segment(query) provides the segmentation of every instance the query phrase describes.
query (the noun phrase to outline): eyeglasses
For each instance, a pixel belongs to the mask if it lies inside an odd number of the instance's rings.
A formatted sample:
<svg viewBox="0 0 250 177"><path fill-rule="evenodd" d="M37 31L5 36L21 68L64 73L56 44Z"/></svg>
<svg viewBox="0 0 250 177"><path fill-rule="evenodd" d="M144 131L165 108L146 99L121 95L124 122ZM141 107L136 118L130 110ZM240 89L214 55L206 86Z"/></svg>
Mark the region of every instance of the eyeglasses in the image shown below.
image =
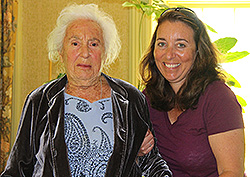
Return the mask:
<svg viewBox="0 0 250 177"><path fill-rule="evenodd" d="M179 7L175 8L169 8L164 11L161 15L162 16L164 16L167 12L172 11L177 11L185 14L186 15L187 15L186 12L190 13L196 16L196 13L191 9L183 7Z"/></svg>

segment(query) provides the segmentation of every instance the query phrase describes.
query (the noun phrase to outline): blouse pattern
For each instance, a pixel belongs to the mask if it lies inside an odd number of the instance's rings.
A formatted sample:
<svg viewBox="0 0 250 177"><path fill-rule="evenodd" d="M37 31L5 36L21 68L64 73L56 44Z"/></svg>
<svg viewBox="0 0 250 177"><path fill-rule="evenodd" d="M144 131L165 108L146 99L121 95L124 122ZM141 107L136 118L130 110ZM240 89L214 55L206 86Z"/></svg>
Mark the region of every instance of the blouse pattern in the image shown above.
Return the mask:
<svg viewBox="0 0 250 177"><path fill-rule="evenodd" d="M105 176L106 169L109 158L112 154L114 141L114 132L112 110L111 98L102 99L92 103L84 99L77 97L72 96L66 93L65 94L65 123L64 127L65 131L65 141L68 148L68 157L72 176L77 177L97 177Z"/></svg>

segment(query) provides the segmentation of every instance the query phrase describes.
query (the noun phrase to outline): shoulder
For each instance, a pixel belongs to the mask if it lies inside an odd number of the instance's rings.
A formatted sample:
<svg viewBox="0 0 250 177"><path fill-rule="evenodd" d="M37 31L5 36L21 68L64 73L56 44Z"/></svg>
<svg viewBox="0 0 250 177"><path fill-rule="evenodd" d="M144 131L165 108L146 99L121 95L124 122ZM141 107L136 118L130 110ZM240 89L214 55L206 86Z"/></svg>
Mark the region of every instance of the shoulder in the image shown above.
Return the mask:
<svg viewBox="0 0 250 177"><path fill-rule="evenodd" d="M55 94L60 90L64 88L67 81L67 77L65 75L64 77L57 79L53 80L42 85L32 91L28 94L27 98L32 99L42 99L40 98L49 94L53 95L54 94Z"/></svg>
<svg viewBox="0 0 250 177"><path fill-rule="evenodd" d="M222 90L232 90L222 81L213 81L215 82L210 83L207 88L206 91L213 90L214 90L214 89L219 91Z"/></svg>
<svg viewBox="0 0 250 177"><path fill-rule="evenodd" d="M236 96L229 86L227 86L224 82L220 81L215 81L208 85L208 86L205 91L203 95L207 98L210 98L215 101L217 100L218 101L226 99L232 100L236 100Z"/></svg>
<svg viewBox="0 0 250 177"><path fill-rule="evenodd" d="M205 91L201 96L199 102L207 106L209 105L212 107L217 106L221 107L225 106L229 104L235 104L237 107L239 104L236 97L236 96L229 86L227 86L224 82L220 81L215 81L208 85Z"/></svg>
<svg viewBox="0 0 250 177"><path fill-rule="evenodd" d="M234 129L243 127L242 112L241 106L237 100L236 96L230 88L224 83L220 81L215 81L209 85L206 90L204 94L205 95L202 95L200 99L200 103L203 109L203 114L206 125L208 132L209 135L217 133L223 132Z"/></svg>

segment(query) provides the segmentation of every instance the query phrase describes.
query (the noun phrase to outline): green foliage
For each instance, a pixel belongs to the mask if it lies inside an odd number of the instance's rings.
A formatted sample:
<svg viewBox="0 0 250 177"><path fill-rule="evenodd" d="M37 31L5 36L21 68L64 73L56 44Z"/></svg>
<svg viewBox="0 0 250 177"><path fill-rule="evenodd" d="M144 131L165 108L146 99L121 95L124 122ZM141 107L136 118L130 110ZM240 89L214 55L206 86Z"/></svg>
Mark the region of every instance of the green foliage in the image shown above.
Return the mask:
<svg viewBox="0 0 250 177"><path fill-rule="evenodd" d="M236 45L237 41L237 39L232 37L224 37L226 38L221 38L215 41L214 43L217 47L218 49L221 53L222 54L221 59L222 63L227 63L236 61L245 57L249 55L249 52L245 51L241 51L241 52L238 51L234 52L230 52L231 49ZM231 87L241 88L241 86L239 82L230 74L225 71L224 72L224 73L227 77L226 83ZM246 101L241 97L238 95L236 95L238 100L242 107L244 107L247 105ZM243 112L245 112L244 108L243 108Z"/></svg>
<svg viewBox="0 0 250 177"><path fill-rule="evenodd" d="M221 38L215 41L214 43L217 47L219 51L223 54L226 54L229 50L233 48L237 42L237 39L236 38L228 37L224 37L226 38Z"/></svg>
<svg viewBox="0 0 250 177"><path fill-rule="evenodd" d="M237 88L241 88L241 85L240 84L231 74L227 73L226 76L227 74L227 80L226 82L231 88L232 86Z"/></svg>
<svg viewBox="0 0 250 177"><path fill-rule="evenodd" d="M236 61L245 57L249 55L249 52L245 51L241 51L243 52L229 52L224 55L224 63L227 63Z"/></svg>
<svg viewBox="0 0 250 177"><path fill-rule="evenodd" d="M244 107L248 106L247 105L246 101L240 96L238 95L236 95L238 101L242 107L242 112L245 113Z"/></svg>
<svg viewBox="0 0 250 177"><path fill-rule="evenodd" d="M245 100L240 96L238 95L236 95L237 99L240 103L242 107L248 106L247 105L247 104Z"/></svg>
<svg viewBox="0 0 250 177"><path fill-rule="evenodd" d="M204 25L208 28L207 29L214 33L217 33L215 29L214 29L210 26L207 24Z"/></svg>
<svg viewBox="0 0 250 177"><path fill-rule="evenodd" d="M225 55L222 55L222 59L223 63L227 63L236 61L245 57L250 53L246 51L238 52L239 51L233 52L229 52L236 44L237 43L237 39L232 37L224 37L226 38L221 38L215 41L214 43L217 47L220 52Z"/></svg>
<svg viewBox="0 0 250 177"><path fill-rule="evenodd" d="M151 5L150 3L149 5L149 0L131 0L131 2L124 2L122 6L125 7L133 8L133 7L137 9L142 12L140 21L139 26L139 41L141 41L141 29L143 20L145 15L150 16L154 14L156 19L160 17L161 13L167 9L169 7L161 0L153 0ZM141 42L139 42L139 51L140 56L142 55L143 51L142 52Z"/></svg>
<svg viewBox="0 0 250 177"><path fill-rule="evenodd" d="M142 1L135 0L131 0L131 2L124 2L122 6L125 7L133 7L137 8L137 9L142 11L142 15L147 14L145 15L152 16L150 15L154 14L157 20L158 17L160 17L161 13L167 9L169 7L163 2L165 1L159 0L153 0L151 5L148 0L140 0Z"/></svg>

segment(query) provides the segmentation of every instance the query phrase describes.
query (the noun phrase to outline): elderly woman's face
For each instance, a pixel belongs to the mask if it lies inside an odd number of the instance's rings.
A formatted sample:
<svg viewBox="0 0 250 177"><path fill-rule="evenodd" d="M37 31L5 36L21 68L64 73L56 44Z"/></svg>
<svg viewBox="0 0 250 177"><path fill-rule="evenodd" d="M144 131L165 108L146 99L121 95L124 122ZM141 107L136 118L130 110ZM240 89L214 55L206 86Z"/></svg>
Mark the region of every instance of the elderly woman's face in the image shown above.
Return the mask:
<svg viewBox="0 0 250 177"><path fill-rule="evenodd" d="M164 21L159 27L157 33L155 45L154 55L156 64L158 68L161 73L170 84L176 93L185 80L187 75L191 68L194 61L195 56L196 52L196 45L194 39L194 33L191 27L182 22L176 21L178 22L174 22Z"/></svg>
<svg viewBox="0 0 250 177"><path fill-rule="evenodd" d="M82 83L80 82L86 83L93 80L99 76L103 57L105 48L104 46L103 33L101 27L95 22L91 20L83 19L79 19L81 20L76 20L71 23L66 29L66 33L63 44L63 48L61 54L63 61L65 65L67 75L69 82Z"/></svg>

